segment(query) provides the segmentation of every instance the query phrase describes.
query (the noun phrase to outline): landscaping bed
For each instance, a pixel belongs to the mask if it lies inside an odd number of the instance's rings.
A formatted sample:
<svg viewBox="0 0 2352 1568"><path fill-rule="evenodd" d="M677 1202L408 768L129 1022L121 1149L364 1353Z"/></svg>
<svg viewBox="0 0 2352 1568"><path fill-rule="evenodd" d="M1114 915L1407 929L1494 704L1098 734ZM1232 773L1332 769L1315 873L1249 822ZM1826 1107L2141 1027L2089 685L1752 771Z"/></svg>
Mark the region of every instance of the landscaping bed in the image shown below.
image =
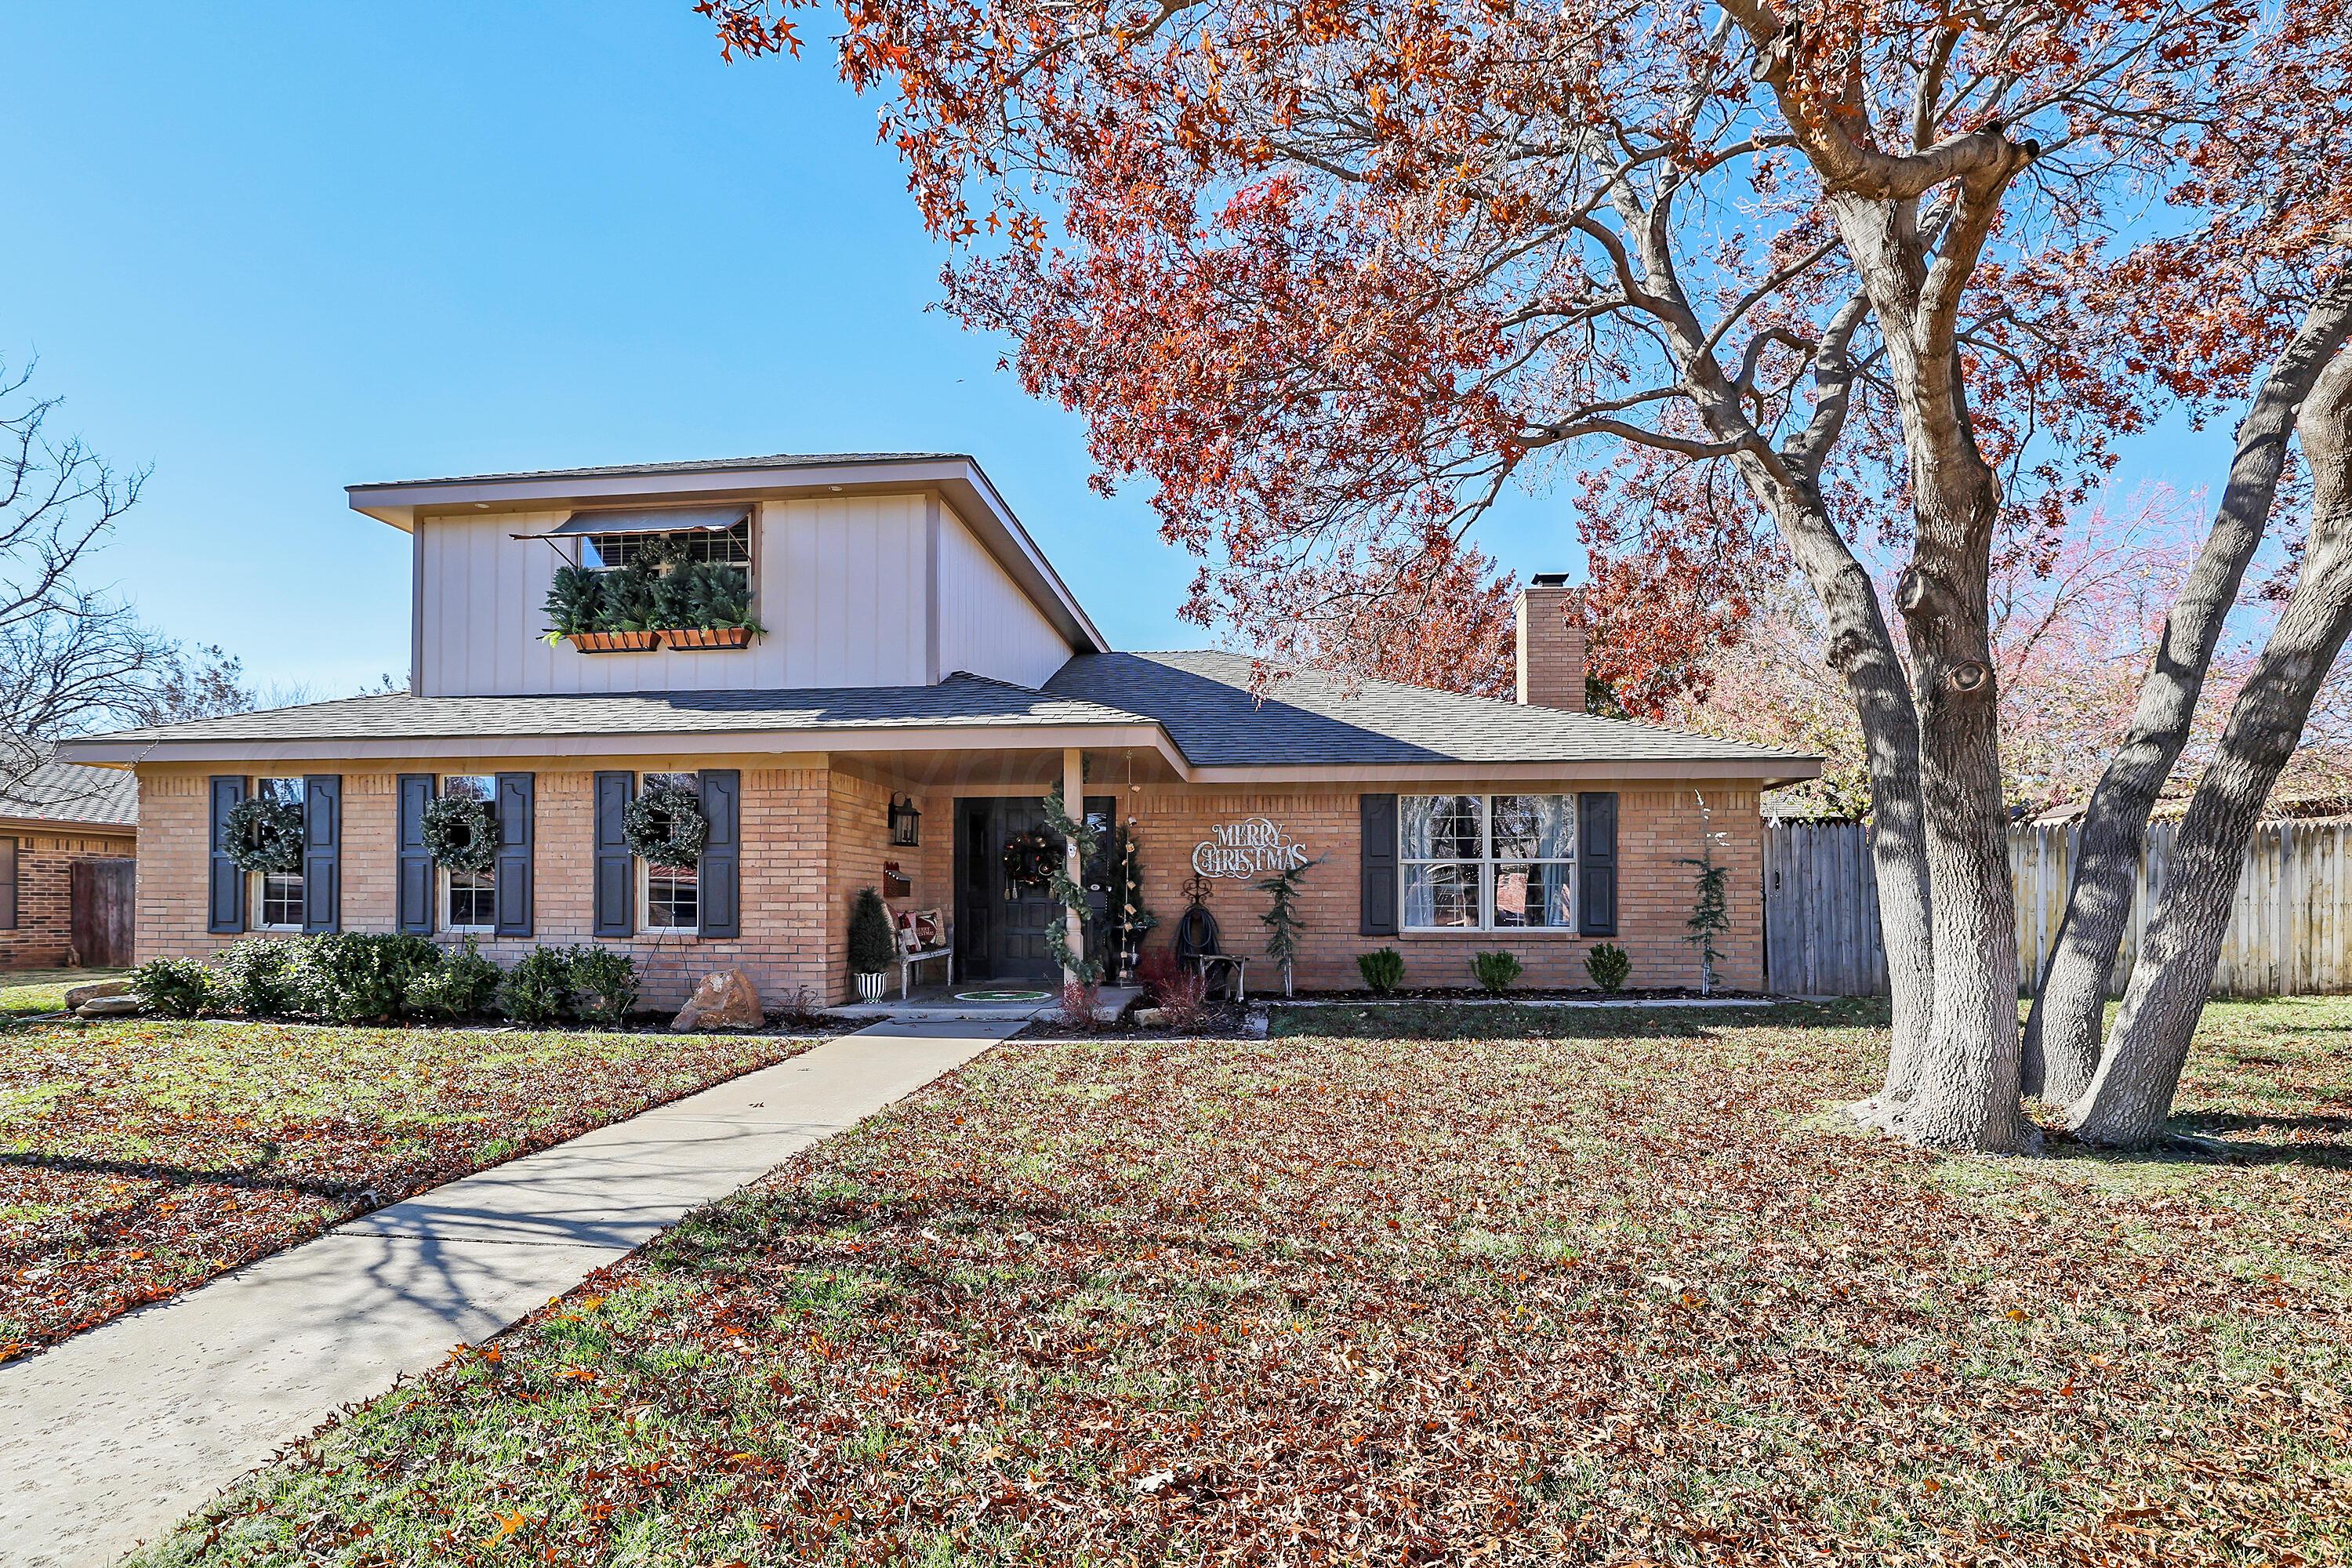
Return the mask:
<svg viewBox="0 0 2352 1568"><path fill-rule="evenodd" d="M131 1020L32 1026L0 1033L0 1361L31 1351L318 1233L352 1215L795 1054L811 1043L803 1036L534 1031L516 1028L352 1028L251 1022Z"/></svg>
<svg viewBox="0 0 2352 1568"><path fill-rule="evenodd" d="M2231 1158L1948 1159L1851 1131L1823 1109L1875 1087L1885 1020L1860 1005L1750 1012L1432 1009L1483 1031L1439 1040L1399 1034L1400 1008L1298 1010L1266 1041L1045 1040L995 1053L685 1223L500 1340L383 1397L230 1494L137 1561L159 1563L970 1562L2233 1563L2344 1561L2352 1539L2352 1068L2342 1046L2352 1006L2303 1003L2215 1007L2182 1091L2182 1125L2226 1142Z"/></svg>

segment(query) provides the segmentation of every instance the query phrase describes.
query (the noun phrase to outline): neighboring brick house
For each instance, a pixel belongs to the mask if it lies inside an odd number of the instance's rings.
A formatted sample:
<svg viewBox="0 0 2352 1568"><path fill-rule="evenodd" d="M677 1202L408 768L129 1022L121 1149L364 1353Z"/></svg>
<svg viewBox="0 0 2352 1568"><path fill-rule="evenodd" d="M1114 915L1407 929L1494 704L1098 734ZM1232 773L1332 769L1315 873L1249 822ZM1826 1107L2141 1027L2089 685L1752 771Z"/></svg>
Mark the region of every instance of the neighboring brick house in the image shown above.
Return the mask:
<svg viewBox="0 0 2352 1568"><path fill-rule="evenodd" d="M0 791L0 967L17 969L129 962L128 889L136 847L139 791L136 780L124 771L68 763L51 759L36 767L13 788Z"/></svg>
<svg viewBox="0 0 2352 1568"><path fill-rule="evenodd" d="M771 995L805 985L830 1001L850 994L845 927L858 889L884 887L897 909L950 911L958 983L1035 984L1055 978L1042 938L1059 910L1019 857L1043 826L1040 796L1062 782L1098 817L1131 822L1151 904L1170 924L1199 889L1235 952L1261 946L1256 866L1296 847L1307 858L1303 985L1354 986L1358 952L1400 947L1412 984L1467 984L1473 950L1509 947L1536 984L1582 984L1582 956L1601 939L1631 951L1637 986L1690 984L1698 971L1683 926L1706 831L1733 873L1727 984L1761 984L1760 791L1819 773L1813 758L1585 714L1583 638L1567 626L1564 580L1540 575L1522 599L1517 703L1302 672L1252 690L1252 660L1225 653L1114 653L971 459L950 454L776 458L355 486L353 508L410 533L415 548L412 691L97 736L66 748L77 762L137 770L146 851L137 914L140 953L204 953L257 929L471 933L502 962L541 942L610 943L639 957L649 1003L671 1003L710 969L740 963ZM615 573L655 552L735 572L765 629L742 647L587 652L583 639L546 640L542 605L562 567ZM696 792L711 835L697 867L666 869L630 855L621 824L635 792L664 780ZM263 789L301 805L308 846L300 872L242 874L226 855L221 825L237 801ZM432 863L420 826L435 798L456 791L490 801L501 842L492 869L460 877Z"/></svg>

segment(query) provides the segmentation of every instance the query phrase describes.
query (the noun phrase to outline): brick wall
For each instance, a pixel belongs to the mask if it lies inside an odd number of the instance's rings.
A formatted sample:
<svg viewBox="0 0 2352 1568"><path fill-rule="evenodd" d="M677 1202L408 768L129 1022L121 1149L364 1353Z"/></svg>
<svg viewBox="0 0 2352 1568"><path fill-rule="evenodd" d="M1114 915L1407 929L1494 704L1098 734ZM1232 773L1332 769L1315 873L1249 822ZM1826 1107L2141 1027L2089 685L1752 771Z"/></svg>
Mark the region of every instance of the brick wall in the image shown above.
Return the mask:
<svg viewBox="0 0 2352 1568"><path fill-rule="evenodd" d="M1305 927L1297 983L1306 989L1360 987L1356 954L1391 945L1404 954L1408 985L1474 985L1469 956L1478 950L1507 949L1526 965L1525 986L1589 986L1583 959L1599 940L1612 940L1632 956L1632 986L1696 985L1700 975L1697 956L1683 938L1694 895L1694 869L1677 861L1700 853L1702 827L1697 799L1688 788L1622 788L1619 831L1619 936L1588 940L1568 932L1406 932L1391 938L1360 936L1360 799L1355 792L1148 791L1141 798L1138 833L1150 905L1162 921L1148 946L1164 944L1187 903L1182 890L1192 851L1215 824L1266 816L1321 859L1301 884ZM1748 989L1762 985L1760 795L1748 787L1708 790L1709 826L1728 835L1717 858L1728 867L1732 930L1722 942L1718 984ZM1263 951L1267 899L1247 880L1217 879L1209 901L1225 951L1254 955ZM1252 968L1254 988L1279 985L1269 964Z"/></svg>
<svg viewBox="0 0 2352 1568"><path fill-rule="evenodd" d="M88 957L71 952L71 866L81 859L134 857L136 841L129 837L17 831L0 836L14 839L16 846L16 921L14 930L0 931L0 967L17 969L61 966L75 958L87 963Z"/></svg>
<svg viewBox="0 0 2352 1568"><path fill-rule="evenodd" d="M896 909L952 908L953 795L919 795L923 843L916 848L887 845L887 785L841 768L743 766L742 939L734 942L643 936L623 944L639 960L648 1005L673 1006L703 973L735 963L746 969L772 1002L805 984L831 1002L854 994L845 950L848 910L858 888L880 885L884 860L897 860L914 886ZM1409 933L1392 938L1359 937L1359 805L1355 789L1264 792L1159 787L1127 795L1123 807L1136 816L1149 903L1169 929L1182 911L1192 851L1215 823L1265 815L1324 859L1305 880L1302 986L1357 986L1356 953L1391 944L1406 954L1409 984L1470 984L1469 953L1502 946L1522 958L1528 985L1583 985L1590 942L1569 933ZM1698 963L1683 937L1692 897L1692 871L1677 859L1699 853L1701 823L1691 789L1626 786L1620 791L1620 943L1633 958L1633 985L1694 984ZM205 932L207 787L204 771L142 769L142 863L138 884L138 954L204 955L238 938ZM592 761L569 759L536 771L536 929L532 941L485 942L485 951L507 964L532 945L592 942ZM389 931L394 923L395 770L344 773L343 929ZM1733 925L1719 978L1734 987L1761 984L1760 828L1755 788L1709 789L1714 827L1727 833ZM1229 952L1261 952L1265 898L1242 881L1217 880L1211 901ZM692 759L668 759L660 767L691 768Z"/></svg>

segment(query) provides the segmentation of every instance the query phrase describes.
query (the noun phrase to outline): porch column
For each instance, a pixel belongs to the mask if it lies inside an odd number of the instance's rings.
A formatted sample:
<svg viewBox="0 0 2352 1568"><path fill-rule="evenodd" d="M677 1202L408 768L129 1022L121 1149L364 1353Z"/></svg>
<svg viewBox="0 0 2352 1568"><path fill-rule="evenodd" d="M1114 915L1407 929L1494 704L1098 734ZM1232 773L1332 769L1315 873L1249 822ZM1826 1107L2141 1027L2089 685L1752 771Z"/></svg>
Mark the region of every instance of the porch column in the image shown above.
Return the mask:
<svg viewBox="0 0 2352 1568"><path fill-rule="evenodd" d="M1063 753L1062 795L1065 808L1073 821L1083 823L1086 810L1081 749L1066 747ZM1078 911L1067 910L1065 914L1065 934L1069 952L1076 957L1084 958L1085 924ZM1077 842L1073 838L1065 841L1065 872L1073 883L1080 883L1083 872ZM1066 986L1077 982L1076 973L1065 967L1063 976Z"/></svg>

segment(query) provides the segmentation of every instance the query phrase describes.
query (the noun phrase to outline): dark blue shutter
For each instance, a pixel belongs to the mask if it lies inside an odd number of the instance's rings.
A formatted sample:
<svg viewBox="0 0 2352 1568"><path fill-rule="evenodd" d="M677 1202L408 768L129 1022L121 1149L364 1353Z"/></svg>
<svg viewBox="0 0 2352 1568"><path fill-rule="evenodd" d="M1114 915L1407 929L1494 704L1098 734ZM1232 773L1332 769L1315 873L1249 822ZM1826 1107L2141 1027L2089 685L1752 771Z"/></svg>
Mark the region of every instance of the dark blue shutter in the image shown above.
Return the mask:
<svg viewBox="0 0 2352 1568"><path fill-rule="evenodd" d="M397 779L396 830L396 928L401 933L430 934L436 927L435 910L437 874L424 837L424 818L436 795L436 778L430 773L403 773Z"/></svg>
<svg viewBox="0 0 2352 1568"><path fill-rule="evenodd" d="M494 875L495 932L501 937L530 937L532 933L534 865L534 775L527 772L496 775L495 795L499 846Z"/></svg>
<svg viewBox="0 0 2352 1568"><path fill-rule="evenodd" d="M341 775L307 775L304 780L303 929L308 933L327 933L340 929L340 814Z"/></svg>
<svg viewBox="0 0 2352 1568"><path fill-rule="evenodd" d="M1618 931L1617 869L1617 828L1619 796L1617 792L1588 792L1578 795L1577 897L1579 933L1590 936L1614 936Z"/></svg>
<svg viewBox="0 0 2352 1568"><path fill-rule="evenodd" d="M635 775L631 772L598 772L594 775L593 931L596 937L627 937L634 934L635 865L625 839L625 814L634 795Z"/></svg>
<svg viewBox="0 0 2352 1568"><path fill-rule="evenodd" d="M208 931L215 933L238 932L245 929L246 876L228 855L226 815L246 797L247 781L243 776L215 775L210 780L210 816L208 879Z"/></svg>
<svg viewBox="0 0 2352 1568"><path fill-rule="evenodd" d="M1360 796L1360 934L1370 936L1397 935L1399 916L1398 862L1398 795L1367 794Z"/></svg>
<svg viewBox="0 0 2352 1568"><path fill-rule="evenodd" d="M703 854L698 864L698 934L705 939L740 938L740 866L739 770L702 770L698 775L700 805L709 828Z"/></svg>

